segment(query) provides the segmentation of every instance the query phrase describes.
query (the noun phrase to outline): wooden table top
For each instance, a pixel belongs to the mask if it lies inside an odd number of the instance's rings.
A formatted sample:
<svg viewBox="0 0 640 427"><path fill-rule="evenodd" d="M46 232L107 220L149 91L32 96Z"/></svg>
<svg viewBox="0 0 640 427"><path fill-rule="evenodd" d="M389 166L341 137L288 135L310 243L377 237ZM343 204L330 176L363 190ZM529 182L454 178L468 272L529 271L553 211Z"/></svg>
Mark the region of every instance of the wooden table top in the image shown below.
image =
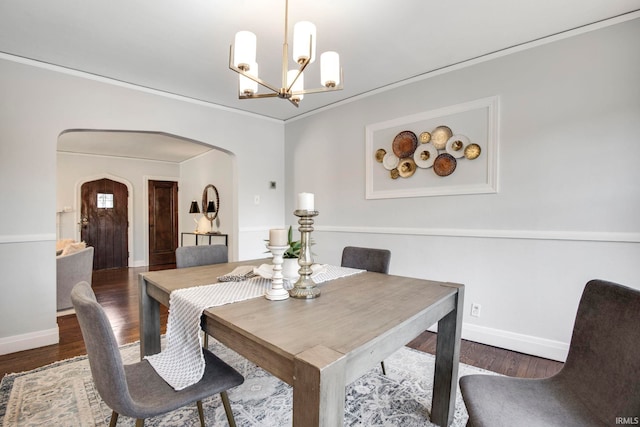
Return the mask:
<svg viewBox="0 0 640 427"><path fill-rule="evenodd" d="M321 296L315 299L297 299L291 298L281 301L272 301L261 297L207 309L204 314L215 321L287 359L317 346L328 348L345 355L394 332L396 327L423 313L427 307L433 315L433 323L437 322L444 312L450 311L454 302L451 297L461 285L369 272L358 274L333 280L320 284ZM143 273L148 283L154 286L147 290L151 296L167 306L170 291L182 288L215 283L218 276L226 274L239 265L258 265L271 261L266 259L172 270ZM430 325L422 325L422 332ZM414 337L408 337L405 343Z"/></svg>

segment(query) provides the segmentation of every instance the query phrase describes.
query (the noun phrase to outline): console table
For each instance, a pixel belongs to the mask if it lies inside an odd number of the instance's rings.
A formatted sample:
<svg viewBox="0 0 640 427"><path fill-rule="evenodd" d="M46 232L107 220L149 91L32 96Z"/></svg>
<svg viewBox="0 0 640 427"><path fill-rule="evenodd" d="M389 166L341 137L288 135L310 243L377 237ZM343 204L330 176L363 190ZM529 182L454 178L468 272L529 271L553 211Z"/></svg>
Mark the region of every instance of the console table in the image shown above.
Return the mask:
<svg viewBox="0 0 640 427"><path fill-rule="evenodd" d="M228 246L228 234L216 233L205 233L185 232L181 232L181 246L184 246L183 242L184 238L184 235L194 235L195 237L195 244L197 247L198 243L198 236L203 236L208 237L208 244L211 245L211 241L212 237L223 237L225 241L225 246Z"/></svg>

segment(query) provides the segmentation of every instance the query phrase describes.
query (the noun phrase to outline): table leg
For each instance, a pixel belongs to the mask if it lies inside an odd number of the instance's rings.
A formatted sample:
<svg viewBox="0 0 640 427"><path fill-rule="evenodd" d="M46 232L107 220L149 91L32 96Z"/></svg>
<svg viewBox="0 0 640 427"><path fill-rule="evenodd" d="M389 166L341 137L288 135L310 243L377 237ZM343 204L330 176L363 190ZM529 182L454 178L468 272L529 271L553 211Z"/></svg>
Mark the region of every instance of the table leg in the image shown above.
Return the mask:
<svg viewBox="0 0 640 427"><path fill-rule="evenodd" d="M144 277L141 273L139 276L139 311L140 333L140 351L141 359L148 355L159 353L161 349L160 340L160 315L159 302L152 298L147 293L147 284Z"/></svg>
<svg viewBox="0 0 640 427"><path fill-rule="evenodd" d="M310 427L314 426L329 427L342 426L344 421L344 409L346 378L345 368L346 364L346 359L343 354L322 346L317 346L297 355L294 361L293 404L293 427Z"/></svg>
<svg viewBox="0 0 640 427"><path fill-rule="evenodd" d="M440 426L449 426L453 420L455 409L458 373L463 306L464 294L464 287L460 286L455 297L455 308L438 322L435 369L432 402L431 421Z"/></svg>

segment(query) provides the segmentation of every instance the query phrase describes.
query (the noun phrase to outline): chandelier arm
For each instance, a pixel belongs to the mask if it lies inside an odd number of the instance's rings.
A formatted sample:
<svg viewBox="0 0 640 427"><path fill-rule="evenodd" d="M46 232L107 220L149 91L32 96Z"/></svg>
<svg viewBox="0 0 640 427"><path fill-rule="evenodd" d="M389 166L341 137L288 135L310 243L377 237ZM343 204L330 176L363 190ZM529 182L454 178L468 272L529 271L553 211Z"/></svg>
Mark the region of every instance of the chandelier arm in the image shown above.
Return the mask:
<svg viewBox="0 0 640 427"><path fill-rule="evenodd" d="M244 76L273 91L274 92L279 93L280 89L269 83L257 77L252 75L237 67L232 63L234 63L233 48L233 44L230 47L230 53L229 68L234 71Z"/></svg>
<svg viewBox="0 0 640 427"><path fill-rule="evenodd" d="M291 103L297 108L299 108L299 100L295 100L292 98L287 98L287 100Z"/></svg>
<svg viewBox="0 0 640 427"><path fill-rule="evenodd" d="M344 86L343 87L344 76L343 78L342 68L341 71L341 75L340 84L336 86L332 87L328 87L324 86L319 88L313 89L305 89L301 91L297 91L290 93L293 95L316 94L315 93L329 92L343 90Z"/></svg>
<svg viewBox="0 0 640 427"><path fill-rule="evenodd" d="M287 88L287 83L288 61L288 57L287 59L288 51L288 45L286 41L285 41L283 45L282 64L282 71L281 69L282 77L282 83L281 88Z"/></svg>
<svg viewBox="0 0 640 427"><path fill-rule="evenodd" d="M307 58L301 65L296 76L288 87L287 88L286 83L282 86L286 87L286 91L290 93L291 89L304 70L310 62L309 58L308 60Z"/></svg>
<svg viewBox="0 0 640 427"><path fill-rule="evenodd" d="M341 76L340 77L340 84L334 87L323 87L315 89L306 89L302 91L293 92L292 95L305 94L310 94L335 91L341 90L344 88L343 83L344 81L343 70L341 67L340 72Z"/></svg>
<svg viewBox="0 0 640 427"><path fill-rule="evenodd" d="M255 93L257 94L247 95L241 94L239 95L239 99L246 99L265 98L269 98L278 97L278 93Z"/></svg>
<svg viewBox="0 0 640 427"><path fill-rule="evenodd" d="M287 40L288 34L288 0L285 0L285 15L284 30L283 41L282 64L282 83L281 88L286 88L287 86L288 59L288 44Z"/></svg>
<svg viewBox="0 0 640 427"><path fill-rule="evenodd" d="M318 93L329 92L338 91L343 89L343 88L342 84L338 86L329 88L325 87L318 88L314 89L306 89L302 91L300 91L292 92L292 95L296 95L313 94Z"/></svg>
<svg viewBox="0 0 640 427"><path fill-rule="evenodd" d="M280 90L271 84L259 78L245 72L240 69L235 69L233 70L244 76L256 82L262 86L271 90L274 92L278 93Z"/></svg>

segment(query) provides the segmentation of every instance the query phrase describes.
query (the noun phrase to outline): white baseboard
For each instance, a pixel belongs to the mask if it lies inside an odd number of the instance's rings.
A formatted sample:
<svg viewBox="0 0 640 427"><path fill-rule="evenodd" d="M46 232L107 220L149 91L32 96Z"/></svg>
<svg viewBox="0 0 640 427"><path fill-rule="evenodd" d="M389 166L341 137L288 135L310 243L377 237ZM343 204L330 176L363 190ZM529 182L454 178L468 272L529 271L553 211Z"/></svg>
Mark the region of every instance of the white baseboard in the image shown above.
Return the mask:
<svg viewBox="0 0 640 427"><path fill-rule="evenodd" d="M533 336L470 324L463 324L461 335L462 339L530 355L563 362L565 362L569 347L569 344L563 342L550 340ZM437 323L427 330L437 333Z"/></svg>
<svg viewBox="0 0 640 427"><path fill-rule="evenodd" d="M2 355L49 345L56 344L59 342L59 331L57 326L51 329L33 332L25 334L1 338L0 339L0 355Z"/></svg>
<svg viewBox="0 0 640 427"><path fill-rule="evenodd" d="M520 334L502 330L469 324L464 324L462 330L462 338L467 340L502 348L527 354L563 362L565 362L569 347L569 344L563 342L550 340L533 336Z"/></svg>

